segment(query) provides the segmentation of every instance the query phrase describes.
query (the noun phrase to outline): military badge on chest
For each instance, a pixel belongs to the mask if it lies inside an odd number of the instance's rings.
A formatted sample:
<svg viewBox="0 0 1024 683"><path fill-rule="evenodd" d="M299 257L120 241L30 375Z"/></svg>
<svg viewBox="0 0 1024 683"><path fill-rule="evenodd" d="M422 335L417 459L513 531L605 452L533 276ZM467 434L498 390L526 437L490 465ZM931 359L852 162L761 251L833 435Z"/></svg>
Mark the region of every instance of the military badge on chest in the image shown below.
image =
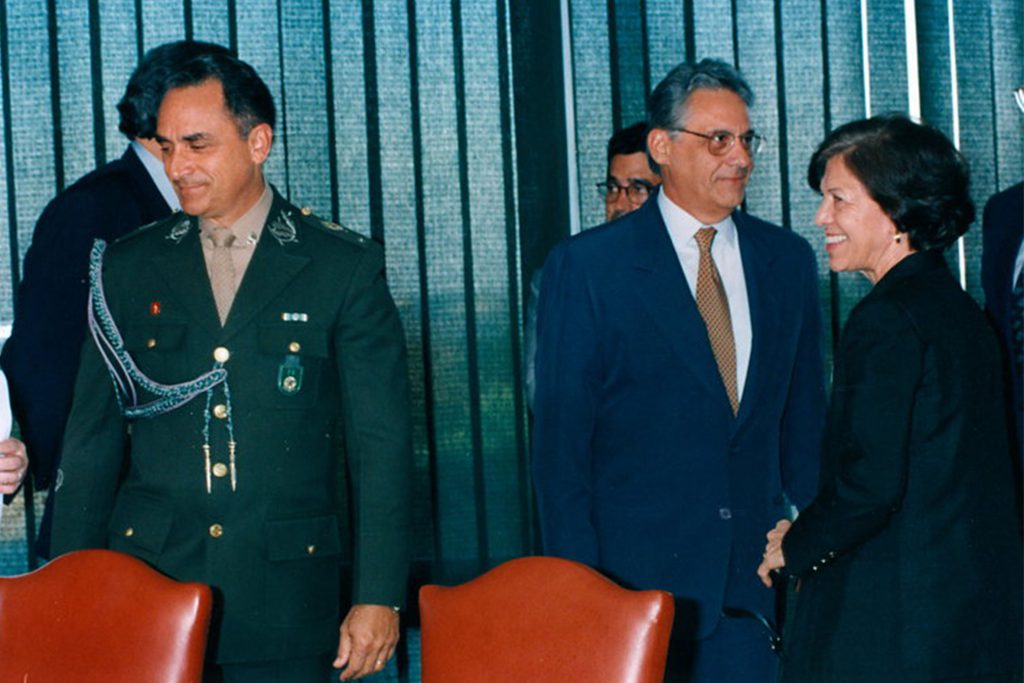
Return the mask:
<svg viewBox="0 0 1024 683"><path fill-rule="evenodd" d="M292 339L287 346L287 353L278 368L277 387L280 392L287 396L293 396L301 391L303 383L304 368L299 353L302 349L301 342ZM281 318L282 322L301 323L307 323L309 318L308 313L300 312L281 312Z"/></svg>

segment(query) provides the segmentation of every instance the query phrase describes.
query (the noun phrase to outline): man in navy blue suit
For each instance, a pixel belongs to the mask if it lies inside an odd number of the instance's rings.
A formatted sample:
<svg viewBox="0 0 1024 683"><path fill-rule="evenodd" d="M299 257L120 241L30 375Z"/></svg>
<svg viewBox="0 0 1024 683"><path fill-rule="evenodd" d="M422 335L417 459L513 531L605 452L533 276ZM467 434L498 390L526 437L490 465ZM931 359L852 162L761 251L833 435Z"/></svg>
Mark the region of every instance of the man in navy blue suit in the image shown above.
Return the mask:
<svg viewBox="0 0 1024 683"><path fill-rule="evenodd" d="M638 210L559 244L545 264L539 315L533 468L545 552L589 564L629 587L666 589L676 595L677 611L667 681L774 681L777 667L766 624L773 612L774 596L756 580L765 529L773 526L773 517L810 502L816 490L824 402L821 325L814 254L805 239L739 211L761 139L750 127L748 112L754 95L736 70L721 61L707 60L675 67L649 97L648 153L664 179L661 190Z"/></svg>
<svg viewBox="0 0 1024 683"><path fill-rule="evenodd" d="M209 51L227 52L226 48L208 43L181 41L162 45L148 51L132 75L118 109L120 115L119 130L131 141L123 156L86 175L52 199L39 218L23 266L23 276L16 295L14 327L0 355L0 365L9 378L13 411L31 458L30 466L35 486L42 491L56 483L61 447L85 332L88 257L94 238L110 242L179 208L178 200L165 174L155 134L156 115L172 65ZM36 546L37 554L48 557L52 501L48 499Z"/></svg>

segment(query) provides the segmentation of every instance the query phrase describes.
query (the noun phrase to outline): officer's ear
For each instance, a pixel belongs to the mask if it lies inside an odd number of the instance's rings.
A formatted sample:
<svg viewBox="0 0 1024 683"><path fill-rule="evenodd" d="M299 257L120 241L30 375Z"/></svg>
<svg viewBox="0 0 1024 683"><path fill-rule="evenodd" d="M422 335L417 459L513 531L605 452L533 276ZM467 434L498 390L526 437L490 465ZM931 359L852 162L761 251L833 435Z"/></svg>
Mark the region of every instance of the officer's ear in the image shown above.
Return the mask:
<svg viewBox="0 0 1024 683"><path fill-rule="evenodd" d="M261 123L254 126L250 131L247 140L253 162L258 165L262 164L269 154L272 145L273 135L273 130L267 123Z"/></svg>

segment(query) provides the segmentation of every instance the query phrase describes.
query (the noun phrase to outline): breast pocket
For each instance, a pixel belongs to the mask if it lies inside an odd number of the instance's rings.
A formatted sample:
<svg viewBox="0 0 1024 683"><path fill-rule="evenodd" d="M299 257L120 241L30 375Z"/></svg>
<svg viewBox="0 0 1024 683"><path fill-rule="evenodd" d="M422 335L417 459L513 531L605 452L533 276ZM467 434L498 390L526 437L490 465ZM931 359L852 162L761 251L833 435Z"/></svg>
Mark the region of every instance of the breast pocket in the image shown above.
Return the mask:
<svg viewBox="0 0 1024 683"><path fill-rule="evenodd" d="M268 391L259 391L270 406L277 408L304 408L316 402L321 374L329 355L328 335L326 329L300 324L276 324L261 326L258 338L259 350L270 371L265 379Z"/></svg>
<svg viewBox="0 0 1024 683"><path fill-rule="evenodd" d="M163 383L174 383L184 381L184 359L181 353L185 342L187 327L186 322L162 321L126 324L123 333L125 347L141 371L155 381Z"/></svg>

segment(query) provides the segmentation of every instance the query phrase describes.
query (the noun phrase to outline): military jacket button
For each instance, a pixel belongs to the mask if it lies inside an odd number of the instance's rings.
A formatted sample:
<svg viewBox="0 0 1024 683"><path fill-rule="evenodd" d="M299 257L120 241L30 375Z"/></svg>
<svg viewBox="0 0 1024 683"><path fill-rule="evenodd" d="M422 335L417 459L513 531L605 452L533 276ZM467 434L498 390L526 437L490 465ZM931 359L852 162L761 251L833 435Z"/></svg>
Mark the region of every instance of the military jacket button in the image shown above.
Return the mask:
<svg viewBox="0 0 1024 683"><path fill-rule="evenodd" d="M230 353L228 349L224 347L216 347L213 352L213 357L216 362L222 363L226 363L230 358Z"/></svg>
<svg viewBox="0 0 1024 683"><path fill-rule="evenodd" d="M134 534L134 529L131 527L129 527L125 529L124 534L125 537L132 537Z"/></svg>
<svg viewBox="0 0 1024 683"><path fill-rule="evenodd" d="M223 463L219 462L214 464L212 468L212 472L216 477L221 478L227 475L228 471L228 467Z"/></svg>
<svg viewBox="0 0 1024 683"><path fill-rule="evenodd" d="M288 346L288 350L292 353L298 353L301 349L300 343L296 341L291 341Z"/></svg>
<svg viewBox="0 0 1024 683"><path fill-rule="evenodd" d="M225 404L218 404L213 407L212 412L215 417L219 419L225 419L228 413L227 408Z"/></svg>
<svg viewBox="0 0 1024 683"><path fill-rule="evenodd" d="M151 348L150 349L154 348L157 344L157 340L155 338L151 338L147 340L146 344L147 348Z"/></svg>
<svg viewBox="0 0 1024 683"><path fill-rule="evenodd" d="M312 555L316 552L316 546L312 544L308 546L307 547L307 554Z"/></svg>
<svg viewBox="0 0 1024 683"><path fill-rule="evenodd" d="M211 537L216 538L220 538L223 534L223 528L221 524L215 523L209 527L209 533Z"/></svg>

